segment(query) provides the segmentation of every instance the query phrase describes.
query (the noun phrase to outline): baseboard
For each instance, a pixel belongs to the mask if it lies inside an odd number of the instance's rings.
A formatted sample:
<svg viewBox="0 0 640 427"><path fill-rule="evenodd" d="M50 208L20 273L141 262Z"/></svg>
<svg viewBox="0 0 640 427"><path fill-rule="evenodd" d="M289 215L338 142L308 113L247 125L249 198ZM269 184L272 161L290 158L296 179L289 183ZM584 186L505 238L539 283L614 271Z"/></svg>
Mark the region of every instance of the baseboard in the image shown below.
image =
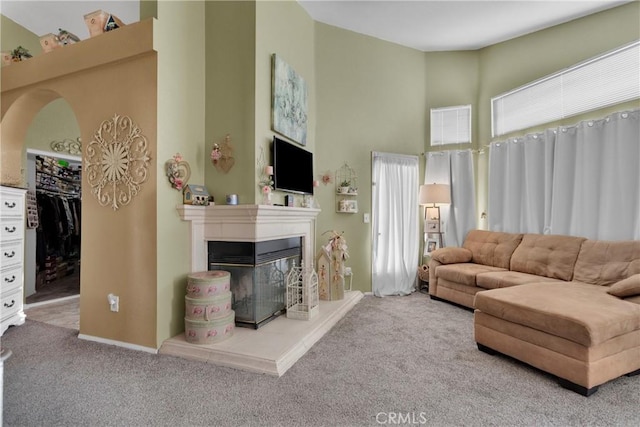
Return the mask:
<svg viewBox="0 0 640 427"><path fill-rule="evenodd" d="M80 339L96 342L103 344L112 345L138 351L154 354L158 354L158 349L146 347L130 343L97 337L84 334L79 334L78 337Z"/></svg>

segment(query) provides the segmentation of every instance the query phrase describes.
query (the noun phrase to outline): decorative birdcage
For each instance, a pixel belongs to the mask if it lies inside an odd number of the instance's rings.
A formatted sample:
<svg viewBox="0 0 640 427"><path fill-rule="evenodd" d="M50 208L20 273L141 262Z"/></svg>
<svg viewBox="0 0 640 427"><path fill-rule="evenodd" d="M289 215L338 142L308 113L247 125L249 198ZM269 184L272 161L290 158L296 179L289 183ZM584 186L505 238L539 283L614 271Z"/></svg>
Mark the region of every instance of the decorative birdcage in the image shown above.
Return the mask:
<svg viewBox="0 0 640 427"><path fill-rule="evenodd" d="M313 268L307 269L301 266L293 266L287 275L286 296L286 312L287 318L302 320L309 320L319 313L318 276Z"/></svg>

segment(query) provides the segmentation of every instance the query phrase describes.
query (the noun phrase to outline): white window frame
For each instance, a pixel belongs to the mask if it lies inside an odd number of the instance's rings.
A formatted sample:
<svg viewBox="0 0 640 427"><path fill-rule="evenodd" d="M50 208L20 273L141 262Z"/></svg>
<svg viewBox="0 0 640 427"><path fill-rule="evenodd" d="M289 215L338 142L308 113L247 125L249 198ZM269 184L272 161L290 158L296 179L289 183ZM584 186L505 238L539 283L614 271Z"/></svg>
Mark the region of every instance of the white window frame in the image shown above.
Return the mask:
<svg viewBox="0 0 640 427"><path fill-rule="evenodd" d="M431 137L430 146L437 146L453 144L470 144L472 135L471 126L471 120L472 114L471 105L454 106L439 108L432 108L430 111Z"/></svg>
<svg viewBox="0 0 640 427"><path fill-rule="evenodd" d="M577 64L563 70L497 96L491 99L492 138L512 132L551 122L635 99L640 99L640 39L621 47Z"/></svg>

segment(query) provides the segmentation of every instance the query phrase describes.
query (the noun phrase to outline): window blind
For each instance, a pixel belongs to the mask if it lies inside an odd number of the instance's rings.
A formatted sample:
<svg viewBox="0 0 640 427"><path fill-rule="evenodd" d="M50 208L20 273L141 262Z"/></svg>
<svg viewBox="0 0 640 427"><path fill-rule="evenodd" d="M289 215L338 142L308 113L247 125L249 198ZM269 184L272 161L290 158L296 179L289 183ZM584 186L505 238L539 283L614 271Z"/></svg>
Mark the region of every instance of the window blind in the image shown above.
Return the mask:
<svg viewBox="0 0 640 427"><path fill-rule="evenodd" d="M520 130L623 102L640 98L640 40L578 64L564 70L492 98L492 136L496 137L513 131Z"/></svg>
<svg viewBox="0 0 640 427"><path fill-rule="evenodd" d="M471 142L471 105L459 106L430 109L431 133L431 145L434 146L449 144L462 144Z"/></svg>

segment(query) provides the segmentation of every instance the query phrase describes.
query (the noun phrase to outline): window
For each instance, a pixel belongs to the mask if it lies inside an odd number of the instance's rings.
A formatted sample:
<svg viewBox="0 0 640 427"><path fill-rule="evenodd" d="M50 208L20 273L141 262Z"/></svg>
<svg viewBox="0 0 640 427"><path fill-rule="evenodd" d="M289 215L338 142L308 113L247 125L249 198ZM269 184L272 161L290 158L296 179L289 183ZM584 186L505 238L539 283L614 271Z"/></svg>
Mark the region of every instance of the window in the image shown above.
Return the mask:
<svg viewBox="0 0 640 427"><path fill-rule="evenodd" d="M431 109L431 146L451 144L460 144L471 143L471 105L459 106Z"/></svg>
<svg viewBox="0 0 640 427"><path fill-rule="evenodd" d="M492 99L492 136L496 137L513 131L520 130L634 99L640 98L640 40L596 57L493 98Z"/></svg>

